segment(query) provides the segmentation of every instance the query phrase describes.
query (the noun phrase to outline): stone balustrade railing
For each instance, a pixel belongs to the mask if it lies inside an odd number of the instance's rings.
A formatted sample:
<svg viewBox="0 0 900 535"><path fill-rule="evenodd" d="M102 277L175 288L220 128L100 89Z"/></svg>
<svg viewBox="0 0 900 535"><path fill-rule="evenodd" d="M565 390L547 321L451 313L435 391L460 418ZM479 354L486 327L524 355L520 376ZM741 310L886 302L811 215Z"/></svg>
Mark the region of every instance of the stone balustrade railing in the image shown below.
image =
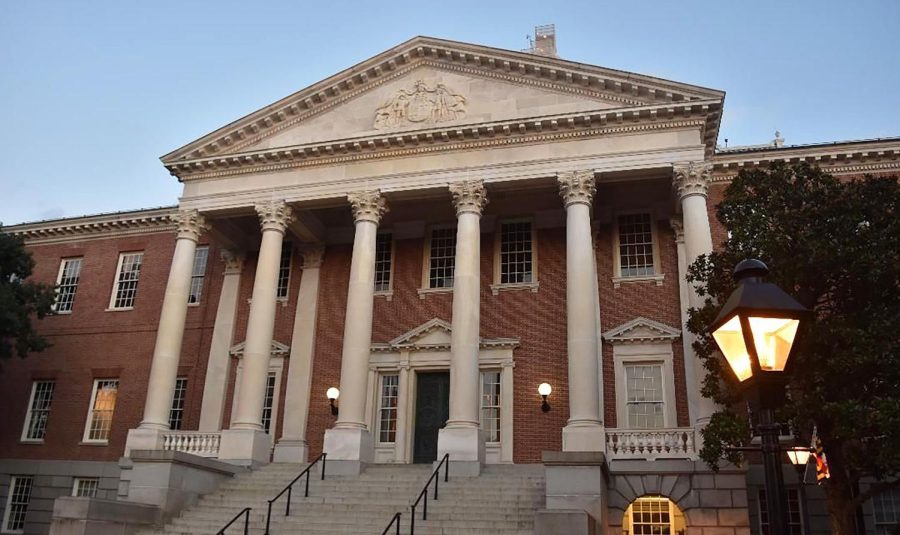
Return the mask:
<svg viewBox="0 0 900 535"><path fill-rule="evenodd" d="M695 429L691 428L675 428L671 429L636 430L626 429L606 429L606 454L609 459L644 459L648 460L663 459L696 459L698 451Z"/></svg>
<svg viewBox="0 0 900 535"><path fill-rule="evenodd" d="M171 451L179 451L203 457L207 457L214 458L218 456L220 441L220 432L182 431L171 431L163 434L163 449Z"/></svg>

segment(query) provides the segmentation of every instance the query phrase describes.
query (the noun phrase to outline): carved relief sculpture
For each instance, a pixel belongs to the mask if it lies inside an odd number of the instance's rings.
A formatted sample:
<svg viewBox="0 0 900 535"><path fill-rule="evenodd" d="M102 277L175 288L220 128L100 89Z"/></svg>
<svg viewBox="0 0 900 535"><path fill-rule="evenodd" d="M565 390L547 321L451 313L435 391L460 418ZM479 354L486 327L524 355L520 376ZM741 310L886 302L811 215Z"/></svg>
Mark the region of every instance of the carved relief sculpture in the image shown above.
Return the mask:
<svg viewBox="0 0 900 535"><path fill-rule="evenodd" d="M400 89L394 97L375 111L374 128L379 130L403 125L432 124L464 118L466 113L465 107L466 99L440 83L431 88L422 80L417 80L411 90Z"/></svg>

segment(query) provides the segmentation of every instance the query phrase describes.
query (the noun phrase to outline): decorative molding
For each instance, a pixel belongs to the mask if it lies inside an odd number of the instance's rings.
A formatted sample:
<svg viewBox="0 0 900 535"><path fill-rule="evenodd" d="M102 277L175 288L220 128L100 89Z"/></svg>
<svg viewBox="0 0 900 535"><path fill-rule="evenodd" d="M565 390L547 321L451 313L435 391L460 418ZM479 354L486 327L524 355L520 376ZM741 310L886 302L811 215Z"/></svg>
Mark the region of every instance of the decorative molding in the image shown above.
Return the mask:
<svg viewBox="0 0 900 535"><path fill-rule="evenodd" d="M710 181L712 166L711 162L689 162L683 163L673 164L673 186L677 193L679 201L689 196L695 195L708 196L708 188Z"/></svg>
<svg viewBox="0 0 900 535"><path fill-rule="evenodd" d="M255 209L259 218L262 231L273 230L284 233L287 227L294 220L293 209L283 201L277 200L273 200L258 204L256 204Z"/></svg>
<svg viewBox="0 0 900 535"><path fill-rule="evenodd" d="M378 190L372 190L349 193L346 197L350 203L355 222L367 221L379 224L384 214L389 211L386 200Z"/></svg>
<svg viewBox="0 0 900 535"><path fill-rule="evenodd" d="M559 187L559 192L564 202L566 208L573 204L585 204L592 207L592 200L596 190L596 184L593 170L588 169L566 172L557 174L557 179Z"/></svg>
<svg viewBox="0 0 900 535"><path fill-rule="evenodd" d="M453 199L452 201L456 211L457 217L464 213L472 213L481 216L485 207L489 201L482 180L468 180L449 184L449 189Z"/></svg>
<svg viewBox="0 0 900 535"><path fill-rule="evenodd" d="M99 239L142 234L171 232L178 229L174 218L177 212L177 207L168 207L124 212L100 214L80 217L20 224L3 227L5 232L23 237L27 245L48 244Z"/></svg>
<svg viewBox="0 0 900 535"><path fill-rule="evenodd" d="M436 317L385 343L372 344L371 351L376 352L423 351L449 351L451 347L450 341L452 330L451 323ZM512 349L519 346L519 338L506 338L488 339L480 338L479 345L480 349L497 348L503 348ZM444 332L446 341L424 343L419 341L434 331Z"/></svg>
<svg viewBox="0 0 900 535"><path fill-rule="evenodd" d="M653 282L657 286L662 286L664 282L665 276L664 274L656 274L654 275L650 275L626 277L612 277L611 279L614 289L620 288L622 284L647 283Z"/></svg>
<svg viewBox="0 0 900 535"><path fill-rule="evenodd" d="M431 88L422 80L417 80L413 85L412 90L400 89L391 99L376 110L373 127L378 130L407 125L430 124L452 121L464 118L466 114L466 98L440 83Z"/></svg>
<svg viewBox="0 0 900 535"><path fill-rule="evenodd" d="M668 221L673 231L676 244L677 243L684 243L684 233L683 220L676 218L672 218Z"/></svg>
<svg viewBox="0 0 900 535"><path fill-rule="evenodd" d="M301 254L303 259L302 270L320 268L323 262L325 251L325 246L322 244L305 244L301 246Z"/></svg>
<svg viewBox="0 0 900 535"><path fill-rule="evenodd" d="M290 346L284 344L277 341L273 340L271 344L271 349L270 354L274 357L288 357L290 354ZM245 346L245 342L242 342L233 346L229 350L229 355L238 358L242 358L244 353Z"/></svg>
<svg viewBox="0 0 900 535"><path fill-rule="evenodd" d="M179 210L173 217L177 227L177 239L188 239L197 243L201 234L205 231L209 229L209 225L197 209L189 209L187 210Z"/></svg>
<svg viewBox="0 0 900 535"><path fill-rule="evenodd" d="M612 344L634 344L673 341L681 336L681 331L677 329L653 320L642 317L638 317L615 328L603 333L603 339Z"/></svg>
<svg viewBox="0 0 900 535"><path fill-rule="evenodd" d="M242 270L243 265L245 258L244 253L227 249L222 249L220 252L220 256L225 265L224 273L225 275L234 274L239 274Z"/></svg>

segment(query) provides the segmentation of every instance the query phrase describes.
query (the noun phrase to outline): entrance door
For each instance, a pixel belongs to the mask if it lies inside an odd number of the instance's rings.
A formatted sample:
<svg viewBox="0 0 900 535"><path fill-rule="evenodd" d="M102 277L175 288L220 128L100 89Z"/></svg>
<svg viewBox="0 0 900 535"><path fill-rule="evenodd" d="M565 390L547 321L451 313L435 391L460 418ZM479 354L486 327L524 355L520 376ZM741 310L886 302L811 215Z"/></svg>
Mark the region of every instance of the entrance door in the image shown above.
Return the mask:
<svg viewBox="0 0 900 535"><path fill-rule="evenodd" d="M418 463L431 463L437 459L438 432L445 424L449 416L449 372L439 372L435 373L417 373L417 384L413 462Z"/></svg>

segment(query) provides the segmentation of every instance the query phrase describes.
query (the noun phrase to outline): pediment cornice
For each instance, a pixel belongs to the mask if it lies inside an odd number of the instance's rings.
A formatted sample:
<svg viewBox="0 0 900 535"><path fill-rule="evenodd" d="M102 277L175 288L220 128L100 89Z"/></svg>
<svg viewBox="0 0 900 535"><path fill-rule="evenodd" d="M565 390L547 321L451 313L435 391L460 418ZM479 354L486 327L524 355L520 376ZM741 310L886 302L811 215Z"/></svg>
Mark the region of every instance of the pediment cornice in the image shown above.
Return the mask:
<svg viewBox="0 0 900 535"><path fill-rule="evenodd" d="M680 337L682 333L677 329L656 321L642 317L638 317L604 333L603 334L603 339L612 344L641 344L663 342L670 342Z"/></svg>
<svg viewBox="0 0 900 535"><path fill-rule="evenodd" d="M290 355L290 346L274 340L271 343L270 355L278 357L284 357ZM233 357L242 358L244 353L245 342L242 342L231 347L228 354Z"/></svg>
<svg viewBox="0 0 900 535"><path fill-rule="evenodd" d="M394 48L310 86L211 133L162 157L162 161L168 167L176 162L200 160L228 153L240 152L243 148L334 107L360 94L423 65L558 91L573 93L630 106L672 105L704 100L723 101L724 92L686 84L554 58L427 37L416 37ZM718 130L718 118L713 129Z"/></svg>
<svg viewBox="0 0 900 535"><path fill-rule="evenodd" d="M176 231L176 221L177 207L156 208L94 215L26 223L4 227L4 231L22 237L28 245L48 244L142 234L158 232L172 232Z"/></svg>
<svg viewBox="0 0 900 535"><path fill-rule="evenodd" d="M451 347L451 339L452 327L450 323L439 318L434 318L385 343L372 344L371 351L380 353L389 352L412 351L449 351ZM499 338L493 339L481 338L478 345L483 349L513 349L519 345L519 338ZM429 336L436 332L444 336Z"/></svg>

